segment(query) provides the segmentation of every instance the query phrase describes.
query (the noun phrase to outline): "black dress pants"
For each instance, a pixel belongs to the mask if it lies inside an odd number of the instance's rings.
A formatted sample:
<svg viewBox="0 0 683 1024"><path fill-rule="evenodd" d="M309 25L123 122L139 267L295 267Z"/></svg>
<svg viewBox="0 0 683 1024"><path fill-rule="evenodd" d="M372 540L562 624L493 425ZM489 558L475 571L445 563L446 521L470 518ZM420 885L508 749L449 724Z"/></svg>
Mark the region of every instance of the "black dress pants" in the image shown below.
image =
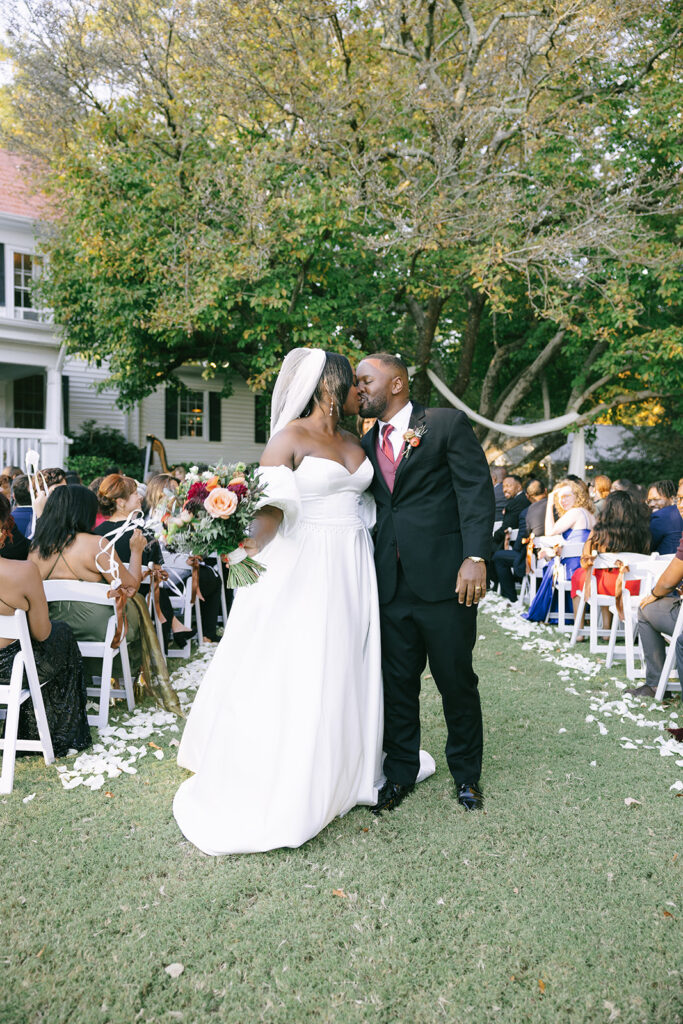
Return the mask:
<svg viewBox="0 0 683 1024"><path fill-rule="evenodd" d="M523 579L523 568L521 575L516 574L521 562L519 553L511 549L507 550L502 549L495 552L492 559L493 569L492 575L500 585L501 595L513 603L517 600L515 581Z"/></svg>
<svg viewBox="0 0 683 1024"><path fill-rule="evenodd" d="M393 599L380 607L384 696L384 750L386 754L384 769L387 778L398 784L409 785L415 781L419 768L420 730L419 699L422 675L428 658L432 675L441 695L447 729L446 760L456 784L478 782L481 771L483 740L482 720L477 678L472 666L472 652L476 638L476 606L459 605L456 597L442 602L425 602L412 592L399 564L397 589Z"/></svg>

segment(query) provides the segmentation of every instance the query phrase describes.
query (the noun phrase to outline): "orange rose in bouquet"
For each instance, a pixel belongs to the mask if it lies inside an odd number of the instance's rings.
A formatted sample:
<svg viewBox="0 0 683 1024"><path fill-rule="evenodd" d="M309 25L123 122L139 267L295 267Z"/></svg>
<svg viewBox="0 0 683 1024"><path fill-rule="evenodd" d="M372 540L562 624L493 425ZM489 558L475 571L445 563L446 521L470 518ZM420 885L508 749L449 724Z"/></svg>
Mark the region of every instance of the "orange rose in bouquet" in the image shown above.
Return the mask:
<svg viewBox="0 0 683 1024"><path fill-rule="evenodd" d="M204 503L205 510L214 518L226 519L233 515L237 508L238 504L238 496L226 488L216 486L210 492Z"/></svg>

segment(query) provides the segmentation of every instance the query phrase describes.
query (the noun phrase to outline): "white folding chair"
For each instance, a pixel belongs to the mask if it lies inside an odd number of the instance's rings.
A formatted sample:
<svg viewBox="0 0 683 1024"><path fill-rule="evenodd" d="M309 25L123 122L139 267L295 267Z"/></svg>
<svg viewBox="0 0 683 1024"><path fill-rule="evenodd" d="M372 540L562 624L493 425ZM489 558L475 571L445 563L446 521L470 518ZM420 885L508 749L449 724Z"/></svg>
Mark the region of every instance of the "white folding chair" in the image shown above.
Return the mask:
<svg viewBox="0 0 683 1024"><path fill-rule="evenodd" d="M675 663L676 651L676 643L683 630L683 602L682 600L672 634L661 634L668 643L668 648L665 660L656 691L655 697L656 701L662 701L667 690L683 690L683 682L678 676ZM672 669L676 674L676 679L671 679Z"/></svg>
<svg viewBox="0 0 683 1024"><path fill-rule="evenodd" d="M170 574L170 578L165 585L168 591L174 613L188 630L192 628L192 575L188 576L185 580L180 581L173 578L173 567L187 571L187 554L173 556L164 563ZM189 639L181 648L175 649L169 647L166 658L189 658L191 654L191 643ZM194 603L197 637L200 643L203 635L202 631L201 602L197 596ZM160 624L156 623L157 635L160 635Z"/></svg>
<svg viewBox="0 0 683 1024"><path fill-rule="evenodd" d="M648 557L634 552L610 553L597 553L593 570L618 568L620 564L629 567L622 577L624 585L622 599L624 614L623 624L619 616L615 596L599 594L595 576L591 581L589 602L585 598L585 590L581 591L570 642L570 646L574 646L580 634L589 638L591 653L596 654L605 652L606 656L606 667L611 667L616 657L626 657L627 672L635 672L636 643L634 626L637 619L630 594L625 584L638 579L643 595L649 578L647 571L639 568L642 561ZM603 609L608 609L611 616L610 628L603 626ZM581 624L585 616L588 609L588 626ZM624 647L617 647L617 639L623 639Z"/></svg>
<svg viewBox="0 0 683 1024"><path fill-rule="evenodd" d="M117 616L114 598L106 596L111 589L110 584L69 580L55 580L44 580L43 586L48 603L62 601L110 606L112 614L108 622L104 639L100 641L77 641L82 657L102 659L101 675L92 677L94 683L99 677L99 686L86 688L88 696L99 696L98 715L88 715L88 723L100 729L107 727L110 698L125 697L129 711L135 707L132 679L126 639L122 639L117 650L111 646L116 632ZM112 677L114 669L114 658L120 654L120 669L123 687L112 687Z"/></svg>
<svg viewBox="0 0 683 1024"><path fill-rule="evenodd" d="M10 794L13 787L16 751L42 752L46 764L52 763L55 758L32 647L26 614L23 610L16 610L12 616L0 615L0 637L20 641L20 650L14 657L9 684L0 684L0 717L5 719L4 738L0 739L0 748L3 752L2 769L0 776L0 794ZM20 707L23 702L31 698L39 734L39 740L18 739L18 730ZM24 687L24 673L28 684Z"/></svg>
<svg viewBox="0 0 683 1024"><path fill-rule="evenodd" d="M563 632L568 632L573 629L574 619L573 608L571 604L571 575L567 574L566 566L560 560L555 588L555 592L557 596L557 627ZM559 554L560 559L577 558L583 553L584 542L578 541L570 541L562 544ZM567 597L569 597L569 603L572 610L568 611L567 606ZM550 607L546 619L546 623L552 613ZM557 544L557 537L553 541Z"/></svg>

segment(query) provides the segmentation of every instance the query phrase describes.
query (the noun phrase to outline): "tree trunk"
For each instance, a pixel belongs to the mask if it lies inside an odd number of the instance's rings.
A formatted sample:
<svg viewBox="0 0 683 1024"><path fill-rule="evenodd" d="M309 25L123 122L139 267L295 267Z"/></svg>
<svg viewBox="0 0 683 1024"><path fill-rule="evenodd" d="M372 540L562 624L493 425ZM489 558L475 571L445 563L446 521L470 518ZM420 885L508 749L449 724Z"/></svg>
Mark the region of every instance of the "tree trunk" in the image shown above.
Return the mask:
<svg viewBox="0 0 683 1024"><path fill-rule="evenodd" d="M486 301L485 292L477 291L468 285L465 289L468 313L463 339L457 374L452 389L457 396L461 397L469 385L474 357L482 316Z"/></svg>

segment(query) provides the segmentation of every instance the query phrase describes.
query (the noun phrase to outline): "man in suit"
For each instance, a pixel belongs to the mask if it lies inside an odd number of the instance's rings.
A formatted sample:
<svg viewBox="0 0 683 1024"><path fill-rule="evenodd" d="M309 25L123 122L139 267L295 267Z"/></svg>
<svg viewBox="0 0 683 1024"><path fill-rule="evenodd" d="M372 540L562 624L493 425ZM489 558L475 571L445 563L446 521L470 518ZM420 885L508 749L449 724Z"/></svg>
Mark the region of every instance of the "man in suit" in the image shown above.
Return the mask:
<svg viewBox="0 0 683 1024"><path fill-rule="evenodd" d="M519 529L520 513L530 505L524 490L521 478L513 474L508 474L503 481L503 489L506 500L506 504L503 510L501 525L493 534L493 555L489 570L489 576L491 584L494 588L500 581L497 571L497 562L495 556L505 549L506 536L509 531Z"/></svg>
<svg viewBox="0 0 683 1024"><path fill-rule="evenodd" d="M493 486L484 454L464 413L449 408L426 409L409 398L408 374L400 358L380 352L364 358L356 369L361 417L378 419L361 441L375 471L372 490L377 506L375 551L382 636L382 665L385 699L384 768L387 779L373 812L394 809L413 788L419 769L420 724L419 709L420 679L428 658L434 680L441 694L448 733L446 755L459 801L468 811L484 806L479 784L482 754L482 722L477 677L472 668L472 652L476 638L476 605L486 592L486 566L494 517Z"/></svg>
<svg viewBox="0 0 683 1024"><path fill-rule="evenodd" d="M504 493L503 482L508 474L508 469L504 466L494 466L490 468L491 479L494 486L495 510L495 517L496 521L501 520L504 508L507 500Z"/></svg>
<svg viewBox="0 0 683 1024"><path fill-rule="evenodd" d="M547 502L547 493L543 484L538 479L532 479L527 485L525 491L529 504L519 513L518 526L518 534L510 549L498 549L493 556L493 573L500 584L501 595L511 602L517 601L515 582L523 579L526 571L526 540L532 531L536 536L542 535L544 531L545 510Z"/></svg>

